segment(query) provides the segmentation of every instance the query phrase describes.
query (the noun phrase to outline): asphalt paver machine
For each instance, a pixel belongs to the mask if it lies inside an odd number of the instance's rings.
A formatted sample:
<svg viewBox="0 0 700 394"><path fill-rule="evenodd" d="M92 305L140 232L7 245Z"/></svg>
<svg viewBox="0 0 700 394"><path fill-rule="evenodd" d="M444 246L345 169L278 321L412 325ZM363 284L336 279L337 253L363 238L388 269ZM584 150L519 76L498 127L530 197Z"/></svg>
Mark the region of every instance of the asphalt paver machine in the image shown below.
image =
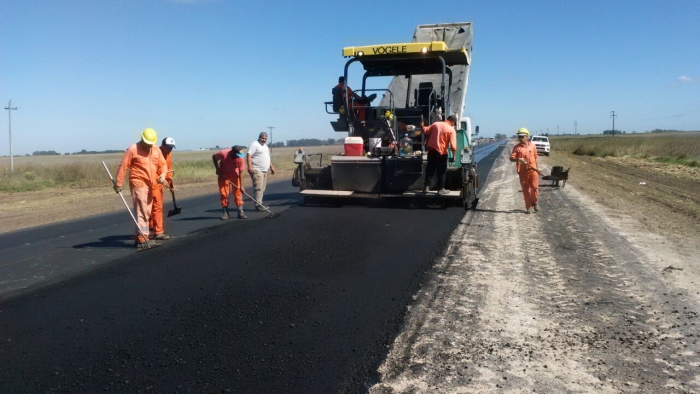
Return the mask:
<svg viewBox="0 0 700 394"><path fill-rule="evenodd" d="M338 116L331 124L335 131L346 133L344 153L331 157L330 166L302 148L296 151L294 161L297 165L292 183L299 187L306 203L313 203L341 205L352 200L362 199L371 201L391 199L421 205L462 206L468 210L475 202L478 184L469 117L463 116L472 50L472 23L418 25L411 43L386 44L343 48L343 56L348 59L344 67L342 92L334 89L333 101L326 102L326 112ZM446 178L447 193L436 193L437 175L432 177L431 191L423 193L427 160L426 147L427 141L421 127L443 119L449 115L457 116L457 150L454 162L449 165ZM352 93L347 87L360 84L349 79L349 71L358 66L362 67L361 88ZM368 79L379 77L390 80L388 87L381 89L368 89ZM373 103L378 96L382 96L377 105Z"/></svg>

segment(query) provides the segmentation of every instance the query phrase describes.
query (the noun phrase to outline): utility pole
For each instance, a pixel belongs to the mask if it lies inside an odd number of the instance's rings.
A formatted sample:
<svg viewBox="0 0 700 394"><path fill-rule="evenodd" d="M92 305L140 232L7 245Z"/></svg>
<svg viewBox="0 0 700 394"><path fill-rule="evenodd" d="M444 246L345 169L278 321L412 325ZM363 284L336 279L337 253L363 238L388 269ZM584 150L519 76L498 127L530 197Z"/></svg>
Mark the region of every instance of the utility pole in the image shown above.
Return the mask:
<svg viewBox="0 0 700 394"><path fill-rule="evenodd" d="M271 146L272 140L272 131L275 127L270 126L266 127L270 130L269 141L268 140L268 145ZM270 149L271 151L271 148Z"/></svg>
<svg viewBox="0 0 700 394"><path fill-rule="evenodd" d="M560 133L559 129L559 125L557 125L557 135L561 134Z"/></svg>
<svg viewBox="0 0 700 394"><path fill-rule="evenodd" d="M9 132L9 144L10 158L11 168L11 172L12 174L14 170L13 157L12 141L11 124L11 112L12 110L16 110L19 108L15 107L13 108L11 105L11 99L8 104L8 107L5 107L6 110L8 110Z"/></svg>
<svg viewBox="0 0 700 394"><path fill-rule="evenodd" d="M615 115L615 111L611 111L611 116L613 120L612 127L612 135L614 138L615 132L615 117L618 115Z"/></svg>
<svg viewBox="0 0 700 394"><path fill-rule="evenodd" d="M574 135L578 135L577 132L577 121L574 121L575 131Z"/></svg>

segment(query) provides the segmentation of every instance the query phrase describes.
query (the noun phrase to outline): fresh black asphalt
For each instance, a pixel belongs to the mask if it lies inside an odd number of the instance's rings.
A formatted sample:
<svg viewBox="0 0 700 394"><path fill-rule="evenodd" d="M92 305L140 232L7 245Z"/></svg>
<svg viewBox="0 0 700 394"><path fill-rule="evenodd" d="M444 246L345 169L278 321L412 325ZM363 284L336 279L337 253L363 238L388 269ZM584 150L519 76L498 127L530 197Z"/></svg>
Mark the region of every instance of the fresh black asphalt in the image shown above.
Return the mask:
<svg viewBox="0 0 700 394"><path fill-rule="evenodd" d="M125 254L96 268L6 299L0 306L0 392L63 392L130 391L181 392L288 392L311 393L360 392L372 381L377 367L399 329L407 305L420 286L422 277L443 251L449 236L465 212L460 208L418 210L389 208L343 207L303 207L290 203L278 218L229 222L192 233L147 252ZM478 164L482 182L498 150Z"/></svg>

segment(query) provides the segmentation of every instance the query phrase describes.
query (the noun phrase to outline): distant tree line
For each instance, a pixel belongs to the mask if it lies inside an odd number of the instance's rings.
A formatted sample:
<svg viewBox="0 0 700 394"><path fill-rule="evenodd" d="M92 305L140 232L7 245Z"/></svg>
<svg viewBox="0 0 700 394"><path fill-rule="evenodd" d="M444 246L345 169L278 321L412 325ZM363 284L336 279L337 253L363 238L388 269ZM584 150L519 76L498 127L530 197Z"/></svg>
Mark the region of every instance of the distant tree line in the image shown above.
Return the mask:
<svg viewBox="0 0 700 394"><path fill-rule="evenodd" d="M332 145L336 144L337 140L332 138L324 140L316 139L307 139L291 140L287 140L287 145L285 145L289 147L312 146L321 146Z"/></svg>
<svg viewBox="0 0 700 394"><path fill-rule="evenodd" d="M621 130L607 130L603 131L604 136L605 135L620 134L626 134L626 132Z"/></svg>
<svg viewBox="0 0 700 394"><path fill-rule="evenodd" d="M37 156L52 155L59 155L61 154L53 150L48 150L50 151L36 151L32 153L33 156Z"/></svg>
<svg viewBox="0 0 700 394"><path fill-rule="evenodd" d="M496 133L494 138L497 140L500 140L505 139L508 137L504 134Z"/></svg>
<svg viewBox="0 0 700 394"><path fill-rule="evenodd" d="M669 133L688 132L698 132L693 130L689 131L680 130L676 130L668 129L670 130L660 129L655 129L650 131L652 133Z"/></svg>
<svg viewBox="0 0 700 394"><path fill-rule="evenodd" d="M123 150L114 150L94 151L88 151L84 149L83 149L79 152L71 153L74 154L94 154L113 153L122 153L125 151Z"/></svg>

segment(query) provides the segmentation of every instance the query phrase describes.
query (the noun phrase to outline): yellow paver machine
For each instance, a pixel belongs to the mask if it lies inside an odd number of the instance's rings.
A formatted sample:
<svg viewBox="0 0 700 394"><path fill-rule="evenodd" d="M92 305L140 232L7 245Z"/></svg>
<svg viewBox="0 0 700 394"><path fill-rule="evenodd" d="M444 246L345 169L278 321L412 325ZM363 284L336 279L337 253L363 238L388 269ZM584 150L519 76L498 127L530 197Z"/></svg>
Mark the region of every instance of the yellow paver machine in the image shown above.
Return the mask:
<svg viewBox="0 0 700 394"><path fill-rule="evenodd" d="M326 112L337 116L336 120L330 122L335 132L347 133L343 153L332 157L328 165L303 149L297 150L293 161L298 165L293 178L294 185L299 187L305 203L340 205L358 200L368 201L387 200L407 202L421 206L433 205L473 207L478 183L474 158L470 119L463 115L471 59L472 23L451 23L446 24L420 25L416 28L412 42L350 47L343 48L343 56L348 59L338 85L332 90L333 100L326 102ZM456 116L457 152L447 169L445 191L439 193L436 189L437 177L433 176L428 192L423 191L427 163L426 140L421 124L427 126L450 115ZM387 81L389 86L377 89L368 87L368 80ZM348 77L359 74L363 76L356 83ZM348 87L354 84L362 86L355 92ZM372 104L378 96L382 96L377 105Z"/></svg>

